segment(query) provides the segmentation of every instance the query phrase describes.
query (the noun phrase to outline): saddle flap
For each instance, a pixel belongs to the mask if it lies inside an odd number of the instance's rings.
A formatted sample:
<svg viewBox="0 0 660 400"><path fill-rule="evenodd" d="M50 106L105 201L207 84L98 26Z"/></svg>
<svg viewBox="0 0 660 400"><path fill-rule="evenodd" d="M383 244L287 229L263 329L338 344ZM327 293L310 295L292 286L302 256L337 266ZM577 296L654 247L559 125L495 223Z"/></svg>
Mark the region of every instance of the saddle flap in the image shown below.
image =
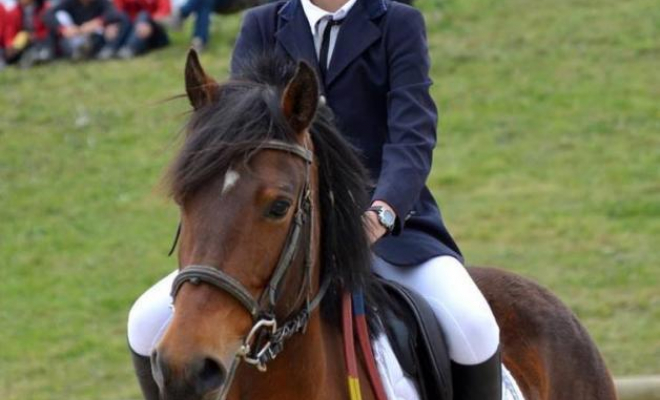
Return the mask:
<svg viewBox="0 0 660 400"><path fill-rule="evenodd" d="M439 323L433 311L429 305L419 294L391 281L380 279L389 297L392 308L381 316L384 327L396 355L404 371L416 381L422 398L428 400L452 400L453 394L451 372L451 366L445 339Z"/></svg>

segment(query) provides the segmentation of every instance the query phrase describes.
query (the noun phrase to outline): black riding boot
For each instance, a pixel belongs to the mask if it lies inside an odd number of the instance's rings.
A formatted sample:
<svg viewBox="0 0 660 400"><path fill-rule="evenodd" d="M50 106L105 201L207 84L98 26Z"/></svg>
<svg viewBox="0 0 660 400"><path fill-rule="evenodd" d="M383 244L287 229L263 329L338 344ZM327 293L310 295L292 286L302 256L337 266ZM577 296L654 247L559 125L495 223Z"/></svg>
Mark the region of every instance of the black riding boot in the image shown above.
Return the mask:
<svg viewBox="0 0 660 400"><path fill-rule="evenodd" d="M131 348L131 354L135 372L145 400L159 400L159 390L152 374L150 358L145 356L142 356L136 353Z"/></svg>
<svg viewBox="0 0 660 400"><path fill-rule="evenodd" d="M452 362L452 374L454 389L454 400L501 400L502 394L502 385L501 354L499 348L492 357L481 364L473 365L463 365Z"/></svg>

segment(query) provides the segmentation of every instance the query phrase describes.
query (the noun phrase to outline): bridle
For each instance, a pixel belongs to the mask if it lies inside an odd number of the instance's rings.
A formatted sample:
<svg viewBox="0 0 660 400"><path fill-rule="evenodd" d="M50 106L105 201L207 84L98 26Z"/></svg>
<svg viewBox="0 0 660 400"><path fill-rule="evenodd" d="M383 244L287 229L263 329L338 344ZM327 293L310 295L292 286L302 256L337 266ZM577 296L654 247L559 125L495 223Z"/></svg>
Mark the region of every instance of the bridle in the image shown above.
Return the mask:
<svg viewBox="0 0 660 400"><path fill-rule="evenodd" d="M257 300L238 280L214 267L206 265L190 265L183 267L172 283L171 297L175 299L182 286L187 282L197 285L202 282L209 284L233 297L248 311L254 323L248 334L243 338L242 343L233 360L224 385L218 395L216 400L225 400L237 369L241 361L255 366L260 371L266 371L266 364L275 358L283 349L284 341L300 331L304 332L312 312L318 307L328 290L331 280L328 276L324 278L316 295L312 299L312 245L311 234L313 230L312 205L309 169L313 161L313 153L305 147L276 140L269 140L259 144L255 151L268 150L282 151L303 158L306 166L304 186L298 196L296 210L280 257L268 284ZM300 246L307 239L303 263L303 281L294 304L299 304L304 297L304 302L297 311L292 311L283 323L278 322L275 312L278 289L294 262ZM303 236L303 230L306 227L310 235Z"/></svg>

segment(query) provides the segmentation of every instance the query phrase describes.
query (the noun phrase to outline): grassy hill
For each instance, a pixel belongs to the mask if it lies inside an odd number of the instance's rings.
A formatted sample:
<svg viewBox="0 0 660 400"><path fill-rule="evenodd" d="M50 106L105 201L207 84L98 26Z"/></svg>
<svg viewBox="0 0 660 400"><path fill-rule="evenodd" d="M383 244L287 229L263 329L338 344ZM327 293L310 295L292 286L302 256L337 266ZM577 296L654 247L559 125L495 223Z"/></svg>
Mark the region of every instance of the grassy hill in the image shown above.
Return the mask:
<svg viewBox="0 0 660 400"><path fill-rule="evenodd" d="M445 218L471 263L495 265L532 277L559 294L589 328L615 374L660 373L660 73L660 8L652 0L560 0L549 2L468 0L434 2L419 1L426 17L433 62L434 96L443 114L430 184L442 206ZM0 398L10 400L135 399L138 392L125 348L125 318L132 301L152 283L176 266L166 255L177 219L177 209L159 190L159 177L177 145L177 134L187 112L186 100L162 101L183 92L182 70L187 38L181 32L172 47L136 61L72 65L63 63L27 71L12 69L0 72ZM207 69L224 78L239 19L234 17L215 20L212 48L202 57Z"/></svg>

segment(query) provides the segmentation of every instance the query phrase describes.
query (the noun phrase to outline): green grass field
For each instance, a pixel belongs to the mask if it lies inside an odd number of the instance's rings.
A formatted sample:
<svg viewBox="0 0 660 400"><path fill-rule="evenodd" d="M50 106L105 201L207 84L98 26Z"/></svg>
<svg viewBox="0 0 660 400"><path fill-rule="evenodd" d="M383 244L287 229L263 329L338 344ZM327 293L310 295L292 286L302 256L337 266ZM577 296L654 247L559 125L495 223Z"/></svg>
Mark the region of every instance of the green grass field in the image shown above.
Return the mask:
<svg viewBox="0 0 660 400"><path fill-rule="evenodd" d="M459 2L418 0L426 16L433 61L434 95L443 115L430 185L442 205L446 220L471 263L500 266L535 279L552 289L576 312L589 329L616 375L660 372L660 10L655 0L559 0L552 2L465 0ZM147 287L175 267L175 261L166 257L177 219L177 209L163 194L158 181L178 142L177 135L187 112L186 100L162 101L183 92L182 70L187 40L181 32L172 47L136 61L71 65L64 63L25 71L10 69L0 73L0 398L6 400L137 399L138 395L125 345L125 320L132 301ZM207 70L224 79L239 18L216 19L212 46L203 57Z"/></svg>

